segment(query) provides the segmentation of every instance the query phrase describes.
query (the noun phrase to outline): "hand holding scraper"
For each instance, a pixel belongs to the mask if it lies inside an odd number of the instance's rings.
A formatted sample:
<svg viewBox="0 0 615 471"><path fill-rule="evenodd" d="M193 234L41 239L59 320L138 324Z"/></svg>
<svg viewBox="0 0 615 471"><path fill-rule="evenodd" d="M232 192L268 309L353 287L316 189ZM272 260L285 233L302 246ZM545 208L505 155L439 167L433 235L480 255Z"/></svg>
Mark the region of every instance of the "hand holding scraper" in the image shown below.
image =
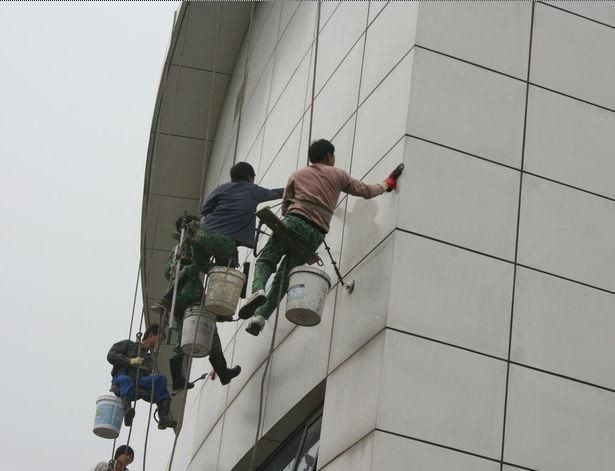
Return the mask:
<svg viewBox="0 0 615 471"><path fill-rule="evenodd" d="M405 165L401 162L391 173L384 181L387 187L387 192L391 192L394 188L395 189L397 184L397 180L402 173L404 169Z"/></svg>

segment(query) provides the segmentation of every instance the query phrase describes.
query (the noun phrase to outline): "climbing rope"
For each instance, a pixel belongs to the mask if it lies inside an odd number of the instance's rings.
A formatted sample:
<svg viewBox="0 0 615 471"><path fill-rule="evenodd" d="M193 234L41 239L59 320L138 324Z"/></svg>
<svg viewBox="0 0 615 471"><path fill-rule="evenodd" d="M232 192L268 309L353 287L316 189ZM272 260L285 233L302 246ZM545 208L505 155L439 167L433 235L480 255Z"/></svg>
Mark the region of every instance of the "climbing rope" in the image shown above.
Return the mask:
<svg viewBox="0 0 615 471"><path fill-rule="evenodd" d="M110 462L113 461L114 455L115 455L116 441L118 439L114 438L113 443L111 455L111 458Z"/></svg>
<svg viewBox="0 0 615 471"><path fill-rule="evenodd" d="M201 176L199 209L202 208L205 178L209 153L208 153L213 103L213 94L215 85L219 44L221 33L221 29L222 13L224 4L220 3L218 11L217 27L212 76L209 92L208 114L206 128L206 137L204 147L204 155ZM187 386L191 369L193 353L194 347L190 351L184 389L186 392L186 399L183 401L179 417L182 422L187 399ZM174 441L168 469L171 470L177 442L181 429L178 421L178 429ZM172 301L171 313L170 317L173 318L177 292L177 283L179 276L179 266L175 278L175 286ZM194 335L193 344L195 343L199 325L202 317L199 315ZM200 309L201 311L204 302L207 283L205 284L201 298ZM208 276L206 282L208 282Z"/></svg>
<svg viewBox="0 0 615 471"><path fill-rule="evenodd" d="M169 133L172 132L175 114L178 90L181 77L184 51L187 34L184 34L180 48L178 68L178 75L172 101L171 112L169 123ZM145 467L147 455L147 447L152 414L152 406L154 387L153 378L150 393L150 404L145 439L143 457L143 471L145 471ZM161 188L166 172L167 163L170 144L170 138L167 138L159 181L159 188ZM162 97L164 97L172 63L174 51L169 51L169 61L166 68L165 77L162 83ZM185 19L185 25L186 31L189 29L191 5L187 2L185 13L182 18L178 27L178 31L182 26ZM154 375L156 371L160 344L160 339L155 348L153 356L154 367L151 374ZM158 226L161 198L159 197L157 201L154 223L154 227ZM140 372L140 368L137 368L137 375L135 383L135 398L133 407L136 413L137 391ZM159 326L159 335L163 335L166 321L161 315ZM158 145L160 134L160 123L157 121L157 127L156 138L154 144L155 149ZM146 283L143 287L145 294L145 298L146 304L149 304L149 297L147 293ZM153 252L156 240L156 231L153 238L151 251ZM132 425L131 423L127 444L129 443L132 432ZM141 323L145 312L145 307L144 305ZM139 340L139 356L141 346ZM148 202L150 196L148 192Z"/></svg>
<svg viewBox="0 0 615 471"><path fill-rule="evenodd" d="M264 403L264 393L265 383L275 345L276 336L279 319L280 304L284 295L283 288L284 283L281 282L279 287L276 310L271 341L269 351L266 359L260 387L259 408L254 443L250 460L249 471L254 471L258 452L258 446L260 430L262 426L262 420ZM315 45L313 71L311 105L309 124L308 144L311 140L313 120L313 112L315 96L315 82L317 66L318 43L320 24L321 0L318 0L315 24ZM286 255L281 263L282 276L281 280L285 279L287 275L288 261L288 255ZM300 137L301 144L303 129L303 118ZM301 146L299 143L299 148L298 153L300 152Z"/></svg>
<svg viewBox="0 0 615 471"><path fill-rule="evenodd" d="M315 45L314 62L313 74L312 85L312 92L310 114L309 126L308 143L310 143L312 139L313 116L314 108L315 95L316 83L317 61L319 42L320 17L321 13L321 0L318 0L317 8L316 31ZM308 163L309 165L309 158Z"/></svg>
<svg viewBox="0 0 615 471"><path fill-rule="evenodd" d="M186 391L186 397L182 404L182 405L179 417L182 423L186 405L188 392L187 387L191 370L194 350L194 343L195 345L199 326L201 321L201 315L199 314L195 328L192 343L192 347L189 354L187 370L185 376L185 381L183 390ZM178 430L175 436L169 461L168 471L171 471L172 465L174 459L177 442L181 432L181 428L178 421ZM199 313L202 311L205 299L206 292L209 281L209 276L207 275L204 286L199 307ZM205 380L207 380L207 374L205 374ZM203 378L203 375L199 378L199 379Z"/></svg>
<svg viewBox="0 0 615 471"><path fill-rule="evenodd" d="M130 324L128 337L129 339L132 337L132 333L134 318L136 303L138 288L140 278L141 268L141 258L139 258L139 261L134 291L132 307Z"/></svg>
<svg viewBox="0 0 615 471"><path fill-rule="evenodd" d="M210 84L209 95L208 112L206 128L206 135L204 147L204 153L201 176L200 187L200 192L199 211L202 207L203 203L203 197L205 178L209 154L209 145L211 122L213 103L213 99L217 70L218 48L220 39L221 31L222 11L225 3L219 2L217 25L216 39L214 51L214 59L213 64L212 79Z"/></svg>
<svg viewBox="0 0 615 471"><path fill-rule="evenodd" d="M178 70L178 76L172 103L171 114L169 124L169 133L172 129L174 120L178 89L181 75L186 36L185 34L181 44ZM162 82L161 98L164 98L166 90L170 72L174 50L170 50L168 55L169 59ZM159 188L161 187L166 171L166 163L168 155L170 143L170 139L167 139L167 144L165 147L163 164L159 180ZM145 306L143 306L139 326L139 331L137 335L138 349L137 354L140 358L141 350L141 334L145 312ZM138 364L134 387L135 389L134 401L132 407L136 414L138 384L140 375L141 366ZM178 28L182 26L185 18L187 30L188 28L190 16L190 4L188 3L184 14L181 19ZM154 227L157 227L159 218L160 208L160 196L157 201L154 223ZM154 143L154 149L158 146L160 135L160 124L157 120L156 137ZM127 436L126 446L129 446L133 431L134 417ZM145 304L149 304L146 282L143 285ZM156 240L156 232L154 232L151 251L153 252ZM131 318L131 325L129 331L129 338L131 337L133 322ZM149 199L150 195L148 191L146 203L146 208L149 204ZM151 402L150 404L150 417L148 420L148 433L151 417ZM143 265L140 259L139 268L139 275ZM159 324L159 333L164 328L163 325ZM146 458L146 450L145 448L143 461L145 464ZM136 295L133 304L133 314L136 301ZM158 360L155 352L154 359L154 363ZM176 23L176 16L172 25L175 27ZM160 107L159 115L162 111ZM147 433L146 435L146 444L147 442Z"/></svg>
<svg viewBox="0 0 615 471"><path fill-rule="evenodd" d="M164 314L161 314L159 324L159 336L153 354L153 368L151 373L152 377L149 401L149 405L148 418L144 443L142 470L146 471L145 464L146 466L147 450L152 414L152 411L154 399L154 376L159 373L157 365L159 351L162 341L161 337L164 332L163 326L166 321ZM138 380L135 385L135 388L138 387ZM136 393L135 395L135 403L136 401Z"/></svg>
<svg viewBox="0 0 615 471"><path fill-rule="evenodd" d="M181 230L179 243L176 245L174 253L174 265L175 275L172 281L173 289L172 299L169 318L169 334L168 343L170 344L171 340L174 320L174 314L179 278L179 274L181 267L181 259L183 246L186 242L187 226L186 222L187 222L185 215L182 221Z"/></svg>
<svg viewBox="0 0 615 471"><path fill-rule="evenodd" d="M194 344L196 343L196 339L202 316L199 314L194 332L194 336L192 342L192 347L189 354L187 372L185 376L185 381L183 390L186 391L186 397L187 395L187 388L189 381L189 377L191 369L194 351ZM179 429L175 437L169 462L168 471L171 471L171 469L174 458L177 443L181 429L178 422ZM203 308L206 297L207 288L209 281L209 276L207 276L204 284L199 307L199 313L203 312ZM182 405L179 417L183 422L183 417L187 400L187 396L186 399L182 404ZM233 262L233 257L229 257L227 264L227 270ZM195 382L201 379L207 380L208 374L206 373L198 378ZM216 265L214 265L215 258L212 256L210 260L212 267Z"/></svg>
<svg viewBox="0 0 615 471"><path fill-rule="evenodd" d="M171 113L169 123L169 135L172 131L175 115L177 97L183 65L183 58L187 34L183 34L178 63L178 73L174 93L172 98ZM159 112L159 118L162 111L162 104L165 94L172 64L172 60L175 49L169 51L168 55L169 59L162 82L161 102ZM167 138L159 181L158 188L160 191L167 169L167 163L170 145L170 135ZM180 21L177 27L179 31L186 20L186 32L189 28L191 3L187 1L185 12ZM157 201L153 228L158 226L159 217L161 202L160 194ZM160 136L160 123L157 119L156 128L156 134L153 149L158 147ZM153 254L154 248L156 245L157 231L154 232L150 253L150 258ZM143 286L145 302L149 306L149 298L147 291L146 282ZM149 206L150 193L148 190L146 203L146 207ZM173 21L174 27L177 21Z"/></svg>
<svg viewBox="0 0 615 471"><path fill-rule="evenodd" d="M134 402L132 403L132 407L136 415L137 396L136 391L137 393L137 387L140 375L141 365L137 365L137 372L135 380L135 386L134 384L135 389ZM138 345L137 353L137 357L140 357L141 345L141 337L142 333L141 332L142 324L144 316L144 309L142 312L139 330L137 334L136 338ZM128 448L130 441L132 435L134 420L134 416L129 429L128 436L126 441L126 445Z"/></svg>
<svg viewBox="0 0 615 471"><path fill-rule="evenodd" d="M244 71L241 90L239 99L240 103L237 128L235 139L235 145L233 157L233 165L236 163L238 146L242 119L247 82L248 72L248 59L250 55L250 49L252 40L253 28L253 19L256 3L257 2L253 2L251 8L249 22L247 47L244 64Z"/></svg>
<svg viewBox="0 0 615 471"><path fill-rule="evenodd" d="M317 12L314 33L315 40L311 41L315 44L313 75L312 85L315 83L316 71L316 65L318 42L320 23L320 0L319 1L317 7ZM262 230L263 223L262 222L256 227L255 238L255 242L253 250L254 259L259 257L258 246L259 238L261 234L271 237L272 234L270 234ZM297 149L296 166L298 165L300 155L302 147L301 144L303 137L305 118L305 112L301 119L301 124L299 136L299 144ZM280 203L270 206L271 211L272 210L277 207L275 214L279 216L282 209L281 205L284 203L283 199ZM306 88L304 98L304 110L308 100L309 86L310 82L308 78L306 85ZM308 145L311 140L313 114L311 112L310 117ZM313 110L313 106L315 98L315 89L313 85L312 88L312 92L310 109ZM310 54L310 58L308 66L308 70L312 69L312 54ZM260 177L259 183L263 181L265 174Z"/></svg>
<svg viewBox="0 0 615 471"><path fill-rule="evenodd" d="M283 287L284 283L282 281L279 287L277 301L277 305L274 322L272 336L270 344L269 352L267 356L263 373L261 380L260 390L259 407L254 445L252 451L249 469L249 471L253 471L255 467L258 448L259 435L262 423L264 392L265 383L273 352L275 348L275 344L277 329L279 318L280 304L284 294ZM288 256L287 254L281 262L282 276L281 281L284 280L287 275Z"/></svg>

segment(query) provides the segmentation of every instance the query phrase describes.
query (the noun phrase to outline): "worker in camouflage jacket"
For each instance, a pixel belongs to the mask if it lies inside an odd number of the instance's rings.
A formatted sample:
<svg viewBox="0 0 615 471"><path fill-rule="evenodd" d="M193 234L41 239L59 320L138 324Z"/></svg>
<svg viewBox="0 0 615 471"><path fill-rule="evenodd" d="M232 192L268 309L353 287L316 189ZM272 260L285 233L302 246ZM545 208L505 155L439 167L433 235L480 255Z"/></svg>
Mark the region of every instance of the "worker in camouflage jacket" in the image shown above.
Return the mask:
<svg viewBox="0 0 615 471"><path fill-rule="evenodd" d="M158 324L152 324L145 332L141 342L134 342L129 339L118 342L112 346L107 355L107 360L113 367L111 372L112 378L112 391L121 398L124 414L124 422L125 426L131 426L135 413L131 401L137 398L136 395L135 386L146 392L147 401L157 403L159 420L158 429L164 429L177 426L177 422L172 419L170 412L171 397L167 389L167 380L165 376L153 373L154 369L154 360L153 353L161 337Z"/></svg>
<svg viewBox="0 0 615 471"><path fill-rule="evenodd" d="M176 344L170 362L173 391L193 388L194 384L186 380L183 371L183 360L185 355L181 349L181 340L185 310L192 304L201 302L203 294L203 283L200 276L188 278L185 284L177 292L174 312L175 328L178 334ZM209 355L209 360L220 380L223 385L227 384L240 373L241 369L238 365L229 369L223 352L217 328L215 328ZM197 220L196 216L180 216L176 221L175 226L178 233L180 233L183 225L186 231L186 243L179 247L180 270L191 263L192 252L190 243L195 234ZM172 283L175 277L176 259L176 247L170 252L166 262L164 274L166 279Z"/></svg>

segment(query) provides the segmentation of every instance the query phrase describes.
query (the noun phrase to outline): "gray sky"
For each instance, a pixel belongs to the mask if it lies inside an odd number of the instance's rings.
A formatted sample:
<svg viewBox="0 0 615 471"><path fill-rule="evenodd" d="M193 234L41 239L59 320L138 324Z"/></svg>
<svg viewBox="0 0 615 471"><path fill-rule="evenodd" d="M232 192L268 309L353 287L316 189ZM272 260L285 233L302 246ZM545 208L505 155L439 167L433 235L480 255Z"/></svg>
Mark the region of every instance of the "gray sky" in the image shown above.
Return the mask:
<svg viewBox="0 0 615 471"><path fill-rule="evenodd" d="M0 2L0 213L2 220L0 244L4 253L0 271L0 291L4 327L0 351L4 363L1 397L3 425L0 429L1 469L56 469L87 470L97 462L109 459L112 443L91 433L97 396L108 393L110 367L104 358L111 343L127 337L139 252L140 215L147 142L158 84L177 2L127 3L42 3ZM173 432L156 430L154 422L148 449L148 471L162 471L172 445ZM141 469L147 403L140 403L132 443L137 454L132 470Z"/></svg>

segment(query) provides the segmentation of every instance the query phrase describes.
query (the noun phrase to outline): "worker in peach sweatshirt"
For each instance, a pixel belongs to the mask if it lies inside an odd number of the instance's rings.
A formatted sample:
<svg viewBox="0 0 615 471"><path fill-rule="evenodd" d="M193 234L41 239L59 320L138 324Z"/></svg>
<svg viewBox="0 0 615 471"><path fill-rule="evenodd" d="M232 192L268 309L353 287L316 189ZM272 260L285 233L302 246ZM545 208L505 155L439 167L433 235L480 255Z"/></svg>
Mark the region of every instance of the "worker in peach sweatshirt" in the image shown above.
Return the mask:
<svg viewBox="0 0 615 471"><path fill-rule="evenodd" d="M374 184L367 184L355 179L343 170L335 167L335 149L332 143L324 139L320 139L311 144L308 151L310 165L292 173L287 183L283 197L282 213L284 217L282 222L290 232L310 250L315 252L321 244L329 230L329 225L336 205L341 192L369 199L394 189L401 170L396 169L384 181ZM252 286L252 294L239 311L239 317L245 319L252 318L245 330L256 337L263 328L266 321L276 309L278 302L278 295L281 283L284 294L288 288L288 275L291 269L303 263L274 233L267 243L256 261ZM269 294L264 293L267 282L284 256L287 258L277 270Z"/></svg>

